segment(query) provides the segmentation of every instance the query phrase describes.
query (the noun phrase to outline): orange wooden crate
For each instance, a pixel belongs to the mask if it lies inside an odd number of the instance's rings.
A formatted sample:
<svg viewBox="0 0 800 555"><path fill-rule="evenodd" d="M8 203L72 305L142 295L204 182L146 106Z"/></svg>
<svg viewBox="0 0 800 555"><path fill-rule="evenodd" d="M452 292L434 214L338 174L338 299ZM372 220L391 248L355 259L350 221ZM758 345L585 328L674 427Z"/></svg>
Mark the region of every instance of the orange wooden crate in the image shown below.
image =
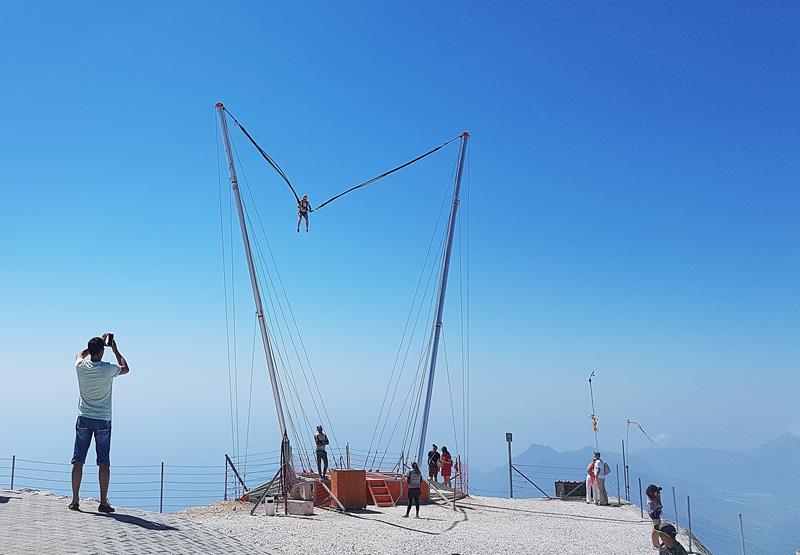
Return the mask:
<svg viewBox="0 0 800 555"><path fill-rule="evenodd" d="M351 470L339 470L335 469L331 471L331 489L333 493L339 500L346 509L365 509L367 504L366 475L365 470L349 469Z"/></svg>

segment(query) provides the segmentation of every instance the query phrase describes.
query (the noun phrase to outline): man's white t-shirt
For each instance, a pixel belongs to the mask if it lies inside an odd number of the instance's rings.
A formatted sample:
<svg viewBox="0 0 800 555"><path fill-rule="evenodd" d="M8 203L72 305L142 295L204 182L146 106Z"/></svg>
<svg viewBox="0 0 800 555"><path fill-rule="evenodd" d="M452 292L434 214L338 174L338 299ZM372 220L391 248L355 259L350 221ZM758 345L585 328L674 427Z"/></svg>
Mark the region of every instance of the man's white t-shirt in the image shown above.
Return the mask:
<svg viewBox="0 0 800 555"><path fill-rule="evenodd" d="M594 471L595 477L603 478L607 475L605 471L605 462L601 459L597 459L594 464Z"/></svg>
<svg viewBox="0 0 800 555"><path fill-rule="evenodd" d="M112 389L113 379L120 374L120 366L103 361L93 362L89 355L82 360L78 361L75 366L79 384L80 395L78 407L79 415L88 418L110 421L112 417Z"/></svg>

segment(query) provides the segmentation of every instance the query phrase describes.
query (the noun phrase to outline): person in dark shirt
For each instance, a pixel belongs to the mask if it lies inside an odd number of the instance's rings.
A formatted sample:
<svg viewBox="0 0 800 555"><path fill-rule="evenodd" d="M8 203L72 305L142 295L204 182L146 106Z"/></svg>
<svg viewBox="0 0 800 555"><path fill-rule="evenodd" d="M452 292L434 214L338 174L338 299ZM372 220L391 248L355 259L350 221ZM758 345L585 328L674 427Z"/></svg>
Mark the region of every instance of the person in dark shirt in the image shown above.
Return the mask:
<svg viewBox="0 0 800 555"><path fill-rule="evenodd" d="M328 469L328 458L326 448L329 444L329 440L327 436L323 431L322 425L317 425L317 432L314 436L314 439L316 447L316 451L315 451L319 477L324 480Z"/></svg>
<svg viewBox="0 0 800 555"><path fill-rule="evenodd" d="M437 444L432 444L432 450L428 452L427 459L429 475L429 480L436 482L438 481L440 454L438 451Z"/></svg>
<svg viewBox="0 0 800 555"><path fill-rule="evenodd" d="M659 551L659 555L688 555L685 549L676 539L677 531L673 525L669 523L663 523L654 528L657 532L662 542Z"/></svg>
<svg viewBox="0 0 800 555"><path fill-rule="evenodd" d="M308 213L314 211L309 202L307 195L304 195L301 201L298 202L298 216L297 231L299 234L301 222L304 218L306 231L308 234L309 226Z"/></svg>

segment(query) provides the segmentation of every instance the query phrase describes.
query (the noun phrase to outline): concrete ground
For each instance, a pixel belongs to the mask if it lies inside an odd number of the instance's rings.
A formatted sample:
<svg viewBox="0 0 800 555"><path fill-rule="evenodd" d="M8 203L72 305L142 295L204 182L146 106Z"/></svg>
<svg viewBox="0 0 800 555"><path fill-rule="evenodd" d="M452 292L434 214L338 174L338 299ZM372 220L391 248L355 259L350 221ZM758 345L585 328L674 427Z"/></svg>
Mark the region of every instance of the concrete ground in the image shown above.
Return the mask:
<svg viewBox="0 0 800 555"><path fill-rule="evenodd" d="M171 515L119 508L111 516L97 512L97 503L83 500L80 513L68 510L69 499L50 494L22 491L0 490L0 553L9 555L48 554L126 554L137 555L166 553L177 554L267 553L267 549L259 548L255 550L241 541L197 522Z"/></svg>

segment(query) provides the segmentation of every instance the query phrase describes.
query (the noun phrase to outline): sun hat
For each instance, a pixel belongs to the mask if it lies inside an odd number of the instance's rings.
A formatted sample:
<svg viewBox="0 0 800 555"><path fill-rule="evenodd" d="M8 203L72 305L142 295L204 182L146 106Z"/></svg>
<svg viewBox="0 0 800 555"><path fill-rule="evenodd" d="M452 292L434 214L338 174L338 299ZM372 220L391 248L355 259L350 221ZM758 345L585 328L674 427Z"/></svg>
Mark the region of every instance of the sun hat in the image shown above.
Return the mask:
<svg viewBox="0 0 800 555"><path fill-rule="evenodd" d="M662 534L663 534L673 539L675 539L677 535L677 531L673 525L669 523L664 523L657 526L655 526L655 530Z"/></svg>

